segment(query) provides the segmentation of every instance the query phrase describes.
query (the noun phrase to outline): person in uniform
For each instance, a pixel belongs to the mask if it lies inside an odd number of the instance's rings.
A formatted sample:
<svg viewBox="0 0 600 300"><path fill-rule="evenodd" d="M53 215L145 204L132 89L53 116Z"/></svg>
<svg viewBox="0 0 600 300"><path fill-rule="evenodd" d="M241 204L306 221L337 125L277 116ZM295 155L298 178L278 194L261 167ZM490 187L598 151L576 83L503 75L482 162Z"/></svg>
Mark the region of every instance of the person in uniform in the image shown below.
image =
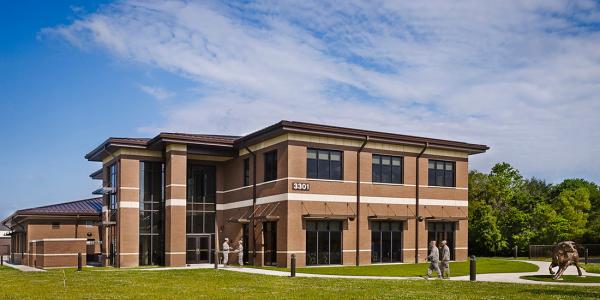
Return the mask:
<svg viewBox="0 0 600 300"><path fill-rule="evenodd" d="M449 266L450 260L450 252L446 239L441 242L442 249L441 266L442 278L450 279L450 270Z"/></svg>
<svg viewBox="0 0 600 300"><path fill-rule="evenodd" d="M429 256L427 257L430 263L428 269L426 279L430 278L433 271L436 271L439 280L441 278L441 274L439 266L439 250L436 245L436 241L434 240L430 242L430 246L431 248Z"/></svg>
<svg viewBox="0 0 600 300"><path fill-rule="evenodd" d="M243 241L240 239L238 243L238 247L236 251L237 253L238 251L238 262L240 266L243 266L243 252L244 248L243 245Z"/></svg>
<svg viewBox="0 0 600 300"><path fill-rule="evenodd" d="M223 263L224 267L227 266L228 262L230 247L228 243L229 243L229 239L227 238L225 238L222 247L223 259Z"/></svg>

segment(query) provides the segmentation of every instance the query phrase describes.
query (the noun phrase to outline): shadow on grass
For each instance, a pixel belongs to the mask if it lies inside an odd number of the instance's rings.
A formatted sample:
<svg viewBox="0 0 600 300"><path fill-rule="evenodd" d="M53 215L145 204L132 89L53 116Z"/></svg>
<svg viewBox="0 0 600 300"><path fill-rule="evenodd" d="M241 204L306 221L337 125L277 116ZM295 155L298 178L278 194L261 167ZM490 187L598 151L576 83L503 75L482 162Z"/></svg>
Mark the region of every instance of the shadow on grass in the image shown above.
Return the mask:
<svg viewBox="0 0 600 300"><path fill-rule="evenodd" d="M564 298L568 297L581 298L596 298L596 299L600 298L600 290L596 291L590 290L583 291L579 290L571 290L573 289L565 290L559 288L555 289L549 289L546 287L542 288L536 288L526 289L521 292L537 296L535 297L539 299L550 298Z"/></svg>
<svg viewBox="0 0 600 300"><path fill-rule="evenodd" d="M600 276L592 276L582 277L575 275L567 275L561 276L562 280L556 280L552 279L552 275L532 275L530 276L521 276L522 279L537 281L547 282L566 283L600 283Z"/></svg>

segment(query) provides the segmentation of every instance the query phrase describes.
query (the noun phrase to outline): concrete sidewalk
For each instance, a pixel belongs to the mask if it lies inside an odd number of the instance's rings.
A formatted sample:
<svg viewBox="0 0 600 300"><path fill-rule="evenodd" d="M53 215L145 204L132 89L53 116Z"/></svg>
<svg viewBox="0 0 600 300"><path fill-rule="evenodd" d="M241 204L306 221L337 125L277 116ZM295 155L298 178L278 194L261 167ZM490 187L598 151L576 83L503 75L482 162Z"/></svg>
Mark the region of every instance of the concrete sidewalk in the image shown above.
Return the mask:
<svg viewBox="0 0 600 300"><path fill-rule="evenodd" d="M4 265L21 271L26 272L45 272L46 270L36 268L28 266L22 265L17 265L11 264L6 261L4 261Z"/></svg>
<svg viewBox="0 0 600 300"><path fill-rule="evenodd" d="M537 265L540 269L536 272L509 273L477 274L477 281L486 282L497 282L508 283L531 284L554 285L567 285L600 287L600 283L579 283L555 282L546 282L521 279L520 276L539 275L549 275L549 270L550 262L534 261L521 261ZM402 277L380 276L358 276L336 275L313 274L303 273L296 273L296 277L313 278L329 278L352 279L394 280L426 280L421 277ZM229 271L263 275L289 277L290 272L252 268L229 267L221 269ZM577 275L577 271L574 266L570 266L563 275ZM460 276L449 279L455 281L470 281L469 276ZM589 273L582 269L583 276L600 276L600 274Z"/></svg>

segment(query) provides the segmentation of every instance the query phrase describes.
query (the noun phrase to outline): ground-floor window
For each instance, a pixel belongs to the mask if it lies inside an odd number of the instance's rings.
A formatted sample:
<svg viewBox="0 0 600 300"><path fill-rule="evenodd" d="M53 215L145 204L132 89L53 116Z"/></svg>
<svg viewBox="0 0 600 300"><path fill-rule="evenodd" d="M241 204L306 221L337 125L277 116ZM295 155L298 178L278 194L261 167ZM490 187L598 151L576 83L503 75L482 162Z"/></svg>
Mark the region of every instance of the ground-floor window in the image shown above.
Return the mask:
<svg viewBox="0 0 600 300"><path fill-rule="evenodd" d="M402 262L402 221L371 221L371 243L372 263L379 263Z"/></svg>
<svg viewBox="0 0 600 300"><path fill-rule="evenodd" d="M451 260L455 260L455 238L456 222L429 222L427 227L428 231L428 246L431 241L435 240L438 247L440 247L442 241L445 239L450 250L450 256Z"/></svg>
<svg viewBox="0 0 600 300"><path fill-rule="evenodd" d="M277 265L277 222L264 222L263 225L264 249L264 265Z"/></svg>
<svg viewBox="0 0 600 300"><path fill-rule="evenodd" d="M306 221L306 265L312 265L342 264L342 221Z"/></svg>

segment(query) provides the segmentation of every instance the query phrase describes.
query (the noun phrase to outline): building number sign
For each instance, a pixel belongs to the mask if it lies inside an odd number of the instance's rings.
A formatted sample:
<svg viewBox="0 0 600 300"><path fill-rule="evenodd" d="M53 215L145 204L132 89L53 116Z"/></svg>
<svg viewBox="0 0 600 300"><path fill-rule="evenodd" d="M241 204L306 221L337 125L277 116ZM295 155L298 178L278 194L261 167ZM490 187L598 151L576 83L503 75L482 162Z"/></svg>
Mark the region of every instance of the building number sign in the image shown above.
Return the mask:
<svg viewBox="0 0 600 300"><path fill-rule="evenodd" d="M310 189L310 184L308 183L301 183L295 182L292 184L292 188L293 190L304 191L309 191Z"/></svg>

